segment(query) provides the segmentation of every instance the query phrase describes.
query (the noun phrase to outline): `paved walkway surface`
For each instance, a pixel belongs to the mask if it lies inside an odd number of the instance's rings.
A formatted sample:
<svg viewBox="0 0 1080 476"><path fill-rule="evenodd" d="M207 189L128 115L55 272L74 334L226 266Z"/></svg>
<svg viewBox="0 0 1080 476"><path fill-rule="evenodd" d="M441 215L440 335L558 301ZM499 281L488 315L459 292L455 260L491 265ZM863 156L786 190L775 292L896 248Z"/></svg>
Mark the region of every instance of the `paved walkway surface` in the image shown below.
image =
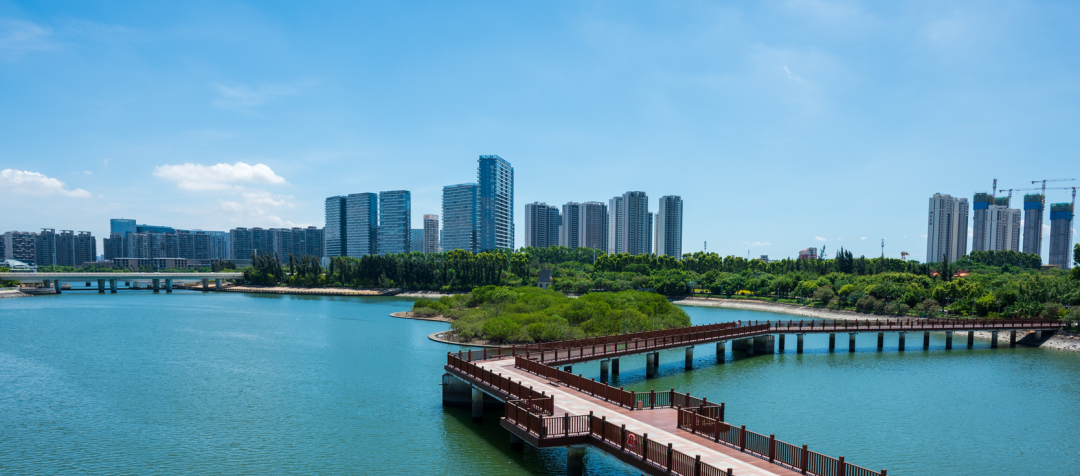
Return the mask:
<svg viewBox="0 0 1080 476"><path fill-rule="evenodd" d="M673 409L664 409L633 411L617 406L564 386L552 386L546 379L514 367L514 359L477 362L479 366L533 387L537 391L542 391L555 396L555 417L567 413L574 415L587 415L591 410L596 417L607 417L607 421L620 425L625 424L627 429L639 434L648 434L649 439L665 444L672 443L674 449L690 456L700 455L703 462L723 470L731 467L738 476L796 476L800 473L682 430L677 429L677 411Z"/></svg>

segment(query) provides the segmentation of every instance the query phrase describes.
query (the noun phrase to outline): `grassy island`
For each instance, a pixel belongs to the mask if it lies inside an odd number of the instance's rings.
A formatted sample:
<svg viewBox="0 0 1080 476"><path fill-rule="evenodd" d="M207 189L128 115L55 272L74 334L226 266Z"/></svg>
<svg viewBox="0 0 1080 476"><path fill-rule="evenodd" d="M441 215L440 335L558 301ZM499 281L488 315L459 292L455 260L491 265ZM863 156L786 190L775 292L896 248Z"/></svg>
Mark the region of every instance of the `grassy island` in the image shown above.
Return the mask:
<svg viewBox="0 0 1080 476"><path fill-rule="evenodd" d="M689 315L659 294L636 291L626 291L611 293L590 293L575 299L566 296L559 292L532 287L516 287L484 286L465 294L443 297L438 300L420 299L414 303L413 312L420 316L442 315L453 320L451 326L463 340L482 339L497 343L529 343L690 326Z"/></svg>

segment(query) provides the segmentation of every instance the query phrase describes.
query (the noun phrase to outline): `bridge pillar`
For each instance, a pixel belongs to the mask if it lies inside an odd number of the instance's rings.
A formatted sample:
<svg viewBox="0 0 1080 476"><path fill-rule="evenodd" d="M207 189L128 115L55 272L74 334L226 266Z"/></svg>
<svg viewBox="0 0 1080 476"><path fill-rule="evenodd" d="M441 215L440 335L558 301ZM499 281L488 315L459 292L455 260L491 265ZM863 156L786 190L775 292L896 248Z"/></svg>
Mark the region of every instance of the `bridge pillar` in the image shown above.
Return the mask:
<svg viewBox="0 0 1080 476"><path fill-rule="evenodd" d="M165 286L167 294L172 292L172 279L167 279L165 280L166 282Z"/></svg>
<svg viewBox="0 0 1080 476"><path fill-rule="evenodd" d="M113 294L117 293L117 279L111 279L109 280L110 286L110 293L114 293Z"/></svg>
<svg viewBox="0 0 1080 476"><path fill-rule="evenodd" d="M884 334L883 332L879 332L877 336L877 348L879 351L883 350L884 344Z"/></svg>
<svg viewBox="0 0 1080 476"><path fill-rule="evenodd" d="M684 366L685 370L693 370L693 360L694 346L690 346L685 348L685 357Z"/></svg>
<svg viewBox="0 0 1080 476"><path fill-rule="evenodd" d="M48 288L52 286L52 281L47 279L45 280L43 280L43 287L47 289Z"/></svg>
<svg viewBox="0 0 1080 476"><path fill-rule="evenodd" d="M584 445L567 446L567 476L580 476L584 474L584 461L585 449Z"/></svg>
<svg viewBox="0 0 1080 476"><path fill-rule="evenodd" d="M608 380L610 360L600 360L600 381L603 383L607 383Z"/></svg>
<svg viewBox="0 0 1080 476"><path fill-rule="evenodd" d="M204 291L208 291L209 285L209 279L205 279L205 278L201 280L202 284L202 290Z"/></svg>
<svg viewBox="0 0 1080 476"><path fill-rule="evenodd" d="M923 344L923 349L925 350L929 348L930 340L930 335L929 331L924 331Z"/></svg>
<svg viewBox="0 0 1080 476"><path fill-rule="evenodd" d="M484 393L477 387L473 386L471 390L471 408L472 420L475 422L480 422L483 420L484 402Z"/></svg>
<svg viewBox="0 0 1080 476"><path fill-rule="evenodd" d="M220 279L216 279L215 282L215 286L217 290L221 290L222 288L222 280Z"/></svg>
<svg viewBox="0 0 1080 476"><path fill-rule="evenodd" d="M512 449L516 449L521 450L524 446L524 442L520 437L515 434L511 432L510 435L510 445Z"/></svg>
<svg viewBox="0 0 1080 476"><path fill-rule="evenodd" d="M56 293L57 294L61 294L62 290L62 285L60 280L54 280L53 283Z"/></svg>
<svg viewBox="0 0 1080 476"><path fill-rule="evenodd" d="M619 358L612 358L611 361L611 374L613 378L617 377L619 374Z"/></svg>
<svg viewBox="0 0 1080 476"><path fill-rule="evenodd" d="M835 333L829 333L829 351L832 352L835 350L835 345L836 337Z"/></svg>
<svg viewBox="0 0 1080 476"><path fill-rule="evenodd" d="M103 279L98 279L97 281L98 289L98 293L105 293L105 280Z"/></svg>
<svg viewBox="0 0 1080 476"><path fill-rule="evenodd" d="M1010 339L1009 346L1011 347L1015 347L1016 343L1016 330L1014 329L1010 331ZM58 287L58 291L59 293L59 289Z"/></svg>
<svg viewBox="0 0 1080 476"><path fill-rule="evenodd" d="M716 344L716 356L718 364L723 364L726 360L726 341L718 341Z"/></svg>
<svg viewBox="0 0 1080 476"><path fill-rule="evenodd" d="M85 287L89 287L91 286L91 282L86 282L85 285Z"/></svg>
<svg viewBox="0 0 1080 476"><path fill-rule="evenodd" d="M1035 332L1034 330L1035 338L1036 340L1041 341L1042 339L1043 331L1041 330L1036 330Z"/></svg>
<svg viewBox="0 0 1080 476"><path fill-rule="evenodd" d="M799 354L803 353L804 343L804 334L799 333L801 334L797 334L797 354Z"/></svg>
<svg viewBox="0 0 1080 476"><path fill-rule="evenodd" d="M998 346L998 331L994 330L995 331L991 331L992 338L991 341L991 348L997 348Z"/></svg>
<svg viewBox="0 0 1080 476"><path fill-rule="evenodd" d="M757 336L753 338L753 346L755 352L766 353L775 353L775 336L771 335Z"/></svg>
<svg viewBox="0 0 1080 476"><path fill-rule="evenodd" d="M160 279L152 279L152 288L154 293L158 293L159 292L160 284Z"/></svg>
<svg viewBox="0 0 1080 476"><path fill-rule="evenodd" d="M897 334L899 335L899 339L898 350L902 352L906 350L905 342L906 340L906 331L901 331Z"/></svg>
<svg viewBox="0 0 1080 476"><path fill-rule="evenodd" d="M755 350L755 343L753 338L748 338L750 339L746 339L746 342L744 350L748 357L753 355Z"/></svg>
<svg viewBox="0 0 1080 476"><path fill-rule="evenodd" d="M778 351L779 353L783 353L785 348L785 334L782 333L778 335Z"/></svg>
<svg viewBox="0 0 1080 476"><path fill-rule="evenodd" d="M953 331L946 331L946 350L951 350L952 348L953 336Z"/></svg>
<svg viewBox="0 0 1080 476"><path fill-rule="evenodd" d="M967 342L967 346L968 348L972 348L974 343L974 331L968 331Z"/></svg>
<svg viewBox="0 0 1080 476"><path fill-rule="evenodd" d="M849 335L849 353L851 353L855 352L856 342L856 333L854 332L850 332Z"/></svg>

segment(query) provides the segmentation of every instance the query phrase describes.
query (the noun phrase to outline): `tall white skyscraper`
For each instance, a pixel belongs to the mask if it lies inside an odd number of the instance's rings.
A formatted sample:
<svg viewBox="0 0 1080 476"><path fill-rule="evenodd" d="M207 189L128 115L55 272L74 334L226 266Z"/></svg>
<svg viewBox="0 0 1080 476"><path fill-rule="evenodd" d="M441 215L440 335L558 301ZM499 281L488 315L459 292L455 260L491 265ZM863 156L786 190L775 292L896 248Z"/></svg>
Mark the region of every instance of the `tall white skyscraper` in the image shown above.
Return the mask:
<svg viewBox="0 0 1080 476"><path fill-rule="evenodd" d="M571 248L578 248L583 246L582 233L583 218L582 213L582 204L574 202L568 202L562 206L562 210L558 232L558 245Z"/></svg>
<svg viewBox="0 0 1080 476"><path fill-rule="evenodd" d="M611 254L625 252L622 248L622 235L623 197L617 196L609 200L608 211L608 235L607 246L604 251Z"/></svg>
<svg viewBox="0 0 1080 476"><path fill-rule="evenodd" d="M644 192L638 191L631 191L624 194L621 201L621 227L620 252L627 253L633 255L649 253L649 237L650 233L649 226L648 195Z"/></svg>
<svg viewBox="0 0 1080 476"><path fill-rule="evenodd" d="M425 214L423 217L424 234L423 235L423 247L422 251L426 254L435 253L439 251L439 237L440 233L439 226L439 215Z"/></svg>
<svg viewBox="0 0 1080 476"><path fill-rule="evenodd" d="M659 201L658 210L656 214L655 254L681 258L682 253L683 203L680 196L662 196Z"/></svg>
<svg viewBox="0 0 1080 476"><path fill-rule="evenodd" d="M994 205L989 207L989 211L988 215L990 222L988 227L989 233L988 245L989 250L998 251L1010 250L1019 252L1021 225L1021 210L1017 209L1011 209L1006 206L1000 206Z"/></svg>
<svg viewBox="0 0 1080 476"><path fill-rule="evenodd" d="M513 249L515 232L514 227L514 170L509 162L496 155L484 155L479 158L478 177L480 209L479 244L480 251L499 249Z"/></svg>
<svg viewBox="0 0 1080 476"><path fill-rule="evenodd" d="M952 263L967 253L967 235L968 203L966 198L955 198L949 195L944 195L937 193L932 196L929 201L929 209L926 262L941 262L944 256Z"/></svg>

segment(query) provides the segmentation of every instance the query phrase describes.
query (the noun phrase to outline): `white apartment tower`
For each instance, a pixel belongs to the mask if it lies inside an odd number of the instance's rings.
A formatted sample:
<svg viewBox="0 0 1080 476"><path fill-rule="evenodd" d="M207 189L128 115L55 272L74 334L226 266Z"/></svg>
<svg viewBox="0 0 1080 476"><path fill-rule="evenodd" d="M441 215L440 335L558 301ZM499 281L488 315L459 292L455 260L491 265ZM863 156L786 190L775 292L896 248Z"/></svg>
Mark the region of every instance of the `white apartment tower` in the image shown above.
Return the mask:
<svg viewBox="0 0 1080 476"><path fill-rule="evenodd" d="M683 203L680 196L662 196L659 201L658 210L656 214L655 252L657 256L664 255L681 259L682 253Z"/></svg>
<svg viewBox="0 0 1080 476"><path fill-rule="evenodd" d="M949 195L944 195L937 193L932 196L929 201L929 209L926 262L941 262L944 256L952 263L967 253L967 236L968 202L966 198L955 198Z"/></svg>
<svg viewBox="0 0 1080 476"><path fill-rule="evenodd" d="M422 251L426 254L435 253L439 251L439 215L425 214L423 217L423 247Z"/></svg>
<svg viewBox="0 0 1080 476"><path fill-rule="evenodd" d="M623 225L622 221L623 213L623 197L617 196L609 200L608 211L608 234L607 247L603 250L607 253L612 254L624 252L622 245L622 235Z"/></svg>

